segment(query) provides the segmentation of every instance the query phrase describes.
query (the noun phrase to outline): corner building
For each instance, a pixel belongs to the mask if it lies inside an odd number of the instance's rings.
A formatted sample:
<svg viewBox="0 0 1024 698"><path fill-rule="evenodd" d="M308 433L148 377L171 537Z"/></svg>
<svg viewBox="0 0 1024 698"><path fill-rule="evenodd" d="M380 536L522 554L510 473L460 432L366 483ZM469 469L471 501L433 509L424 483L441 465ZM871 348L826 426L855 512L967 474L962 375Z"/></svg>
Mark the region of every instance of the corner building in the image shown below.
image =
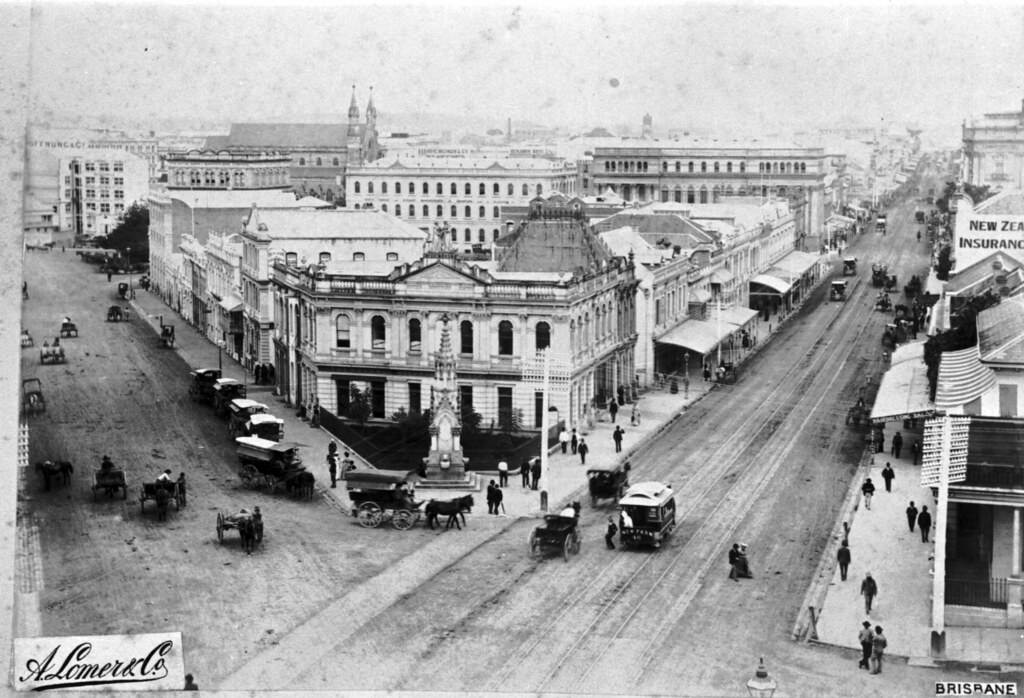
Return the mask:
<svg viewBox="0 0 1024 698"><path fill-rule="evenodd" d="M518 412L525 428L541 428L541 391L522 382L524 362L534 360L539 349L548 348L570 366L568 384L551 392L551 403L570 426L584 419L589 409L632 382L635 336L635 296L637 279L631 258L616 257L586 224L582 206L578 200L571 206L548 211L538 202L528 218L508 236L495 261L473 266L457 259L444 240L434 239L424 258L400 265L362 261L335 261L316 269L278 261L271 266L271 285L276 317L275 342L294 349L301 379L299 402L308 403L315 396L322 410L344 414L353 386L371 396L371 420L385 420L401 408L412 414L428 410L443 317L448 316L456 354L459 404L480 414L484 424L507 425Z"/></svg>

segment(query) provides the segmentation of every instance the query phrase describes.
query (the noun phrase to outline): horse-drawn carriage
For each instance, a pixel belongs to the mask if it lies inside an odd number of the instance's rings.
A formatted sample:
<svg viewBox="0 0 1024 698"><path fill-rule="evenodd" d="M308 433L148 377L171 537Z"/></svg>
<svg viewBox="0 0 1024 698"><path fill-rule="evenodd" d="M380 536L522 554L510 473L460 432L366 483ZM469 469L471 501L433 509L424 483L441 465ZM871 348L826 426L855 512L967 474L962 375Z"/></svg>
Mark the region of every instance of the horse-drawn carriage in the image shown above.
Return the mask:
<svg viewBox="0 0 1024 698"><path fill-rule="evenodd" d="M62 322L59 332L59 337L62 338L78 337L78 332L77 325L73 322L67 319Z"/></svg>
<svg viewBox="0 0 1024 698"><path fill-rule="evenodd" d="M856 276L857 272L857 257L844 257L843 264L842 275L845 276L849 275L852 276Z"/></svg>
<svg viewBox="0 0 1024 698"><path fill-rule="evenodd" d="M652 545L657 548L661 546L676 526L674 493L671 486L657 482L649 481L635 484L628 489L619 503L620 511L620 539L623 545Z"/></svg>
<svg viewBox="0 0 1024 698"><path fill-rule="evenodd" d="M22 406L23 412L27 415L31 415L46 411L46 407L44 398L41 387L41 381L37 378L29 378L23 380L22 396Z"/></svg>
<svg viewBox="0 0 1024 698"><path fill-rule="evenodd" d="M31 335L27 329L22 329L20 337L20 344L22 348L33 347L34 345L34 341Z"/></svg>
<svg viewBox="0 0 1024 698"><path fill-rule="evenodd" d="M874 263L872 266L872 285L877 288L881 288L884 287L888 279L888 268L886 264L880 263Z"/></svg>
<svg viewBox="0 0 1024 698"><path fill-rule="evenodd" d="M299 444L288 442L281 443L252 436L236 437L237 451L239 462L239 476L246 485L255 487L266 486L273 492L282 486L290 492L297 493L305 499L311 499L314 491L315 478L312 472L305 469L298 451Z"/></svg>
<svg viewBox="0 0 1024 698"><path fill-rule="evenodd" d="M175 330L174 325L168 324L162 324L160 338L163 344L167 348L173 348L175 341Z"/></svg>
<svg viewBox="0 0 1024 698"><path fill-rule="evenodd" d="M725 384L732 384L736 382L737 378L737 368L735 363L729 362L720 363L715 372L717 382Z"/></svg>
<svg viewBox="0 0 1024 698"><path fill-rule="evenodd" d="M857 427L868 424L869 418L869 413L862 400L858 400L858 402L851 406L847 411L845 424Z"/></svg>
<svg viewBox="0 0 1024 698"><path fill-rule="evenodd" d="M140 509L144 514L146 501L155 500L160 520L165 520L166 512L170 502L174 501L177 510L187 505L185 476L183 472L176 481L168 479L149 482L144 482L140 490Z"/></svg>
<svg viewBox="0 0 1024 698"><path fill-rule="evenodd" d="M877 294L874 306L874 310L884 312L889 312L892 308L892 303L889 294L883 291Z"/></svg>
<svg viewBox="0 0 1024 698"><path fill-rule="evenodd" d="M233 437L237 435L252 435L246 430L246 426L253 415L267 413L267 405L247 398L238 398L231 401L228 406L228 424L227 426L228 434Z"/></svg>
<svg viewBox="0 0 1024 698"><path fill-rule="evenodd" d="M897 275L888 275L885 281L884 287L887 292L895 292L898 286Z"/></svg>
<svg viewBox="0 0 1024 698"><path fill-rule="evenodd" d="M897 344L898 332L898 325L894 323L887 323L882 336L882 345L890 350L895 348Z"/></svg>
<svg viewBox="0 0 1024 698"><path fill-rule="evenodd" d="M222 373L220 369L212 368L199 368L190 372L192 380L189 389L189 395L192 400L209 404L212 400L213 396L213 386L216 381L221 378Z"/></svg>
<svg viewBox="0 0 1024 698"><path fill-rule="evenodd" d="M74 471L72 463L65 461L59 461L46 460L41 462L36 462L36 469L41 475L44 481L44 487L46 491L50 491L53 483L58 481L62 484L66 485L70 484L71 476Z"/></svg>
<svg viewBox="0 0 1024 698"><path fill-rule="evenodd" d="M63 347L56 342L53 346L44 341L43 345L40 350L40 364L66 363L66 356Z"/></svg>
<svg viewBox="0 0 1024 698"><path fill-rule="evenodd" d="M352 515L357 517L360 525L369 528L376 528L386 519L390 519L392 526L400 530L407 530L414 525L421 515L420 508L422 501L415 501L413 488L410 479L415 472L401 473L385 471L349 471L345 476L347 491L352 504Z"/></svg>
<svg viewBox="0 0 1024 698"><path fill-rule="evenodd" d="M94 476L92 488L94 499L98 498L99 492L102 491L112 498L117 491L121 489L122 499L127 499L127 482L124 470L113 468L104 468L102 467L94 472Z"/></svg>
<svg viewBox="0 0 1024 698"><path fill-rule="evenodd" d="M922 282L919 276L913 275L908 283L904 288L905 295L909 298L913 298L921 293L922 286Z"/></svg>
<svg viewBox="0 0 1024 698"><path fill-rule="evenodd" d="M129 295L129 284L126 282L119 282L118 284L117 291L120 298L127 300Z"/></svg>
<svg viewBox="0 0 1024 698"><path fill-rule="evenodd" d="M587 469L588 487L592 506L596 506L598 499L612 499L617 500L621 498L624 492L629 486L628 475L631 465L627 463L615 463L608 465L593 465Z"/></svg>
<svg viewBox="0 0 1024 698"><path fill-rule="evenodd" d="M284 421L268 413L252 414L242 429L247 436L253 436L272 441L282 441L284 434Z"/></svg>
<svg viewBox="0 0 1024 698"><path fill-rule="evenodd" d="M581 542L581 535L579 529L579 504L575 502L572 508L574 515L568 516L568 509L559 514L545 514L543 523L534 527L529 536L529 550L531 556L536 556L545 550L555 550L560 551L565 561L569 560L570 554L579 554Z"/></svg>
<svg viewBox="0 0 1024 698"><path fill-rule="evenodd" d="M845 301L847 292L847 282L844 280L833 280L831 283L829 297L830 301Z"/></svg>
<svg viewBox="0 0 1024 698"><path fill-rule="evenodd" d="M129 308L116 305L112 305L108 307L106 318L107 322L115 322L126 321L130 319L131 312Z"/></svg>
<svg viewBox="0 0 1024 698"><path fill-rule="evenodd" d="M216 532L219 542L223 543L225 530L237 529L239 533L243 549L250 554L263 539L264 527L260 509L257 505L251 512L245 509L233 514L226 514L218 511L216 525Z"/></svg>
<svg viewBox="0 0 1024 698"><path fill-rule="evenodd" d="M245 384L235 379L229 378L219 378L214 381L212 386L211 401L216 415L224 417L228 415L231 401L240 398L245 398L247 393Z"/></svg>

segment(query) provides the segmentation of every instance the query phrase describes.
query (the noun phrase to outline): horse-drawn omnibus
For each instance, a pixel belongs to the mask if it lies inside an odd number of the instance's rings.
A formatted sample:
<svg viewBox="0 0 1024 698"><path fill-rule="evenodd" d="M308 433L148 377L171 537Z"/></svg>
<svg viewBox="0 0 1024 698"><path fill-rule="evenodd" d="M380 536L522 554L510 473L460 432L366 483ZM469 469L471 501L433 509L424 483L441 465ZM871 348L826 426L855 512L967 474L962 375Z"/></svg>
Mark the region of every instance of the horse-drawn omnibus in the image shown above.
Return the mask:
<svg viewBox="0 0 1024 698"><path fill-rule="evenodd" d="M419 518L421 502L415 502L412 481L416 471L406 473L398 472L366 470L367 471L349 471L344 475L349 498L352 503L352 515L357 517L360 524L368 528L374 528L380 525L388 517L395 529L404 530L411 528Z"/></svg>
<svg viewBox="0 0 1024 698"><path fill-rule="evenodd" d="M672 488L668 485L652 481L636 483L629 488L619 502L621 512L620 539L624 545L651 545L659 548L676 527L676 505Z"/></svg>

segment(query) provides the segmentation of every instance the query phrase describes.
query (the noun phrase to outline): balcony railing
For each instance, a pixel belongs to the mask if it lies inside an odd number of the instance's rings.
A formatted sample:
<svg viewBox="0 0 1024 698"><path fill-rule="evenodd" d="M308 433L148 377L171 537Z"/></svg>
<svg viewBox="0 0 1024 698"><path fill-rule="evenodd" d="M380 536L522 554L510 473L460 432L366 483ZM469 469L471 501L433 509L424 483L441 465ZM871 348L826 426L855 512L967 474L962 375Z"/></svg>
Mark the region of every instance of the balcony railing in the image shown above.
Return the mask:
<svg viewBox="0 0 1024 698"><path fill-rule="evenodd" d="M945 603L951 605L969 606L1005 609L1007 604L1007 578L993 578L977 580L971 580L947 578L945 588Z"/></svg>
<svg viewBox="0 0 1024 698"><path fill-rule="evenodd" d="M1004 489L1024 489L1024 467L981 465L968 464L966 478L961 484L968 486L989 487Z"/></svg>

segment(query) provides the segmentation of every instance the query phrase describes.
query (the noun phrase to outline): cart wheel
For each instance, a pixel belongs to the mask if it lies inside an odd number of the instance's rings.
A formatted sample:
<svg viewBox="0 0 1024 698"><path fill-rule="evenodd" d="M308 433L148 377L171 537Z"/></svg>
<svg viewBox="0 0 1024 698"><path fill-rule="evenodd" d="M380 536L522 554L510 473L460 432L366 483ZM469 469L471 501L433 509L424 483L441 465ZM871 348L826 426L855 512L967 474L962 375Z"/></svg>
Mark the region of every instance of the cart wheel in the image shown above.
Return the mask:
<svg viewBox="0 0 1024 698"><path fill-rule="evenodd" d="M392 518L391 522L394 528L400 530L407 530L411 528L415 522L415 519L411 511L403 509L395 512Z"/></svg>
<svg viewBox="0 0 1024 698"><path fill-rule="evenodd" d="M538 555L540 550L540 544L539 537L535 528L531 533L529 537L529 553L532 558Z"/></svg>
<svg viewBox="0 0 1024 698"><path fill-rule="evenodd" d="M359 506L357 512L357 518L362 526L368 528L375 528L381 523L383 516L381 508L375 502L365 502Z"/></svg>
<svg viewBox="0 0 1024 698"><path fill-rule="evenodd" d="M256 525L256 542L261 543L263 539L264 535L264 528L262 520L259 520Z"/></svg>
<svg viewBox="0 0 1024 698"><path fill-rule="evenodd" d="M220 543L223 543L224 537L224 517L222 513L217 513L217 519L216 530L218 539Z"/></svg>
<svg viewBox="0 0 1024 698"><path fill-rule="evenodd" d="M571 552L574 554L579 554L581 546L581 536L578 532L574 532L572 543L572 547Z"/></svg>
<svg viewBox="0 0 1024 698"><path fill-rule="evenodd" d="M570 534L565 536L562 547L562 551L564 560L568 562L571 551L573 546L572 539L572 535Z"/></svg>
<svg viewBox="0 0 1024 698"><path fill-rule="evenodd" d="M126 482L124 482L121 487L122 491L122 499L125 500L127 499L127 491L128 487Z"/></svg>

